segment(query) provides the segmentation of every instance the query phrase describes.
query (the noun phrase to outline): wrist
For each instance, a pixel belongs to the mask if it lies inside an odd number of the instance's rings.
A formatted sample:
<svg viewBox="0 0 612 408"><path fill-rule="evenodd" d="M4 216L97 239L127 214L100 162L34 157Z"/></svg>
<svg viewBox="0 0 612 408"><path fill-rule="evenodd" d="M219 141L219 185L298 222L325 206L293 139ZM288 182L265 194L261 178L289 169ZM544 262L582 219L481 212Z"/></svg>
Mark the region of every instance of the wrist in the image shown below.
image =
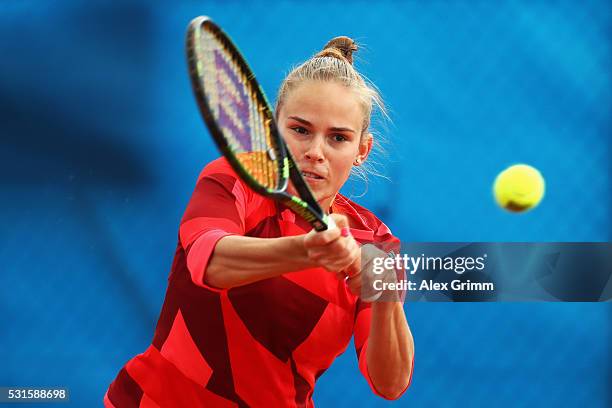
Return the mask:
<svg viewBox="0 0 612 408"><path fill-rule="evenodd" d="M290 243L291 247L291 251L287 251L289 255L290 253L292 258L291 261L296 262L304 268L309 268L317 265L310 259L308 255L308 251L305 245L305 235L297 235L293 236L287 237Z"/></svg>

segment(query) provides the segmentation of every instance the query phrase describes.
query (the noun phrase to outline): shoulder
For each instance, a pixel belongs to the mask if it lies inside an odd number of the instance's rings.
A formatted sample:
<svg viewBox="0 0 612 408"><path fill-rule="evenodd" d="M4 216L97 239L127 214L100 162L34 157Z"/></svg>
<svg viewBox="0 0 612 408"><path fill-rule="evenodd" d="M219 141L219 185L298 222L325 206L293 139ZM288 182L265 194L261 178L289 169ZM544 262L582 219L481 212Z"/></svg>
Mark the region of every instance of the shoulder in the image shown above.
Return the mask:
<svg viewBox="0 0 612 408"><path fill-rule="evenodd" d="M369 235L371 240L375 242L394 241L398 239L393 236L390 230L373 212L338 193L332 207L333 211L346 215L349 219L353 234L357 239L362 234L364 238Z"/></svg>
<svg viewBox="0 0 612 408"><path fill-rule="evenodd" d="M214 177L218 175L221 176L229 176L234 179L240 179L230 165L226 158L222 156L208 163L202 170L199 175L198 180L199 180L205 177Z"/></svg>
<svg viewBox="0 0 612 408"><path fill-rule="evenodd" d="M213 205L224 206L231 205L240 209L241 213L241 217L250 220L255 219L261 215L268 215L275 211L274 203L271 199L261 196L254 191L238 176L225 157L220 157L208 163L200 173L196 183L195 191L192 197L192 201L196 200L204 205Z"/></svg>
<svg viewBox="0 0 612 408"><path fill-rule="evenodd" d="M232 168L228 161L223 157L219 157L206 165L199 174L196 185L196 189L213 184L221 186L224 189L232 193L250 197L253 192L241 179Z"/></svg>

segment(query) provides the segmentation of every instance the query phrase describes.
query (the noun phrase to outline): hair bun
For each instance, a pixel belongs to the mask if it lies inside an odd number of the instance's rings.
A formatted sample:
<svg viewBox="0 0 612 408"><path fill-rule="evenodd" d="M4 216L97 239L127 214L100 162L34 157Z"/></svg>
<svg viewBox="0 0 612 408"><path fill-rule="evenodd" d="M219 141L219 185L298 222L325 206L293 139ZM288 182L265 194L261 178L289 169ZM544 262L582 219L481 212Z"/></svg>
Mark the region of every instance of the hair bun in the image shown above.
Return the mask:
<svg viewBox="0 0 612 408"><path fill-rule="evenodd" d="M315 57L333 57L347 60L352 66L353 62L353 52L357 51L358 47L354 40L348 37L344 36L339 36L329 41L324 47L322 51L318 53Z"/></svg>

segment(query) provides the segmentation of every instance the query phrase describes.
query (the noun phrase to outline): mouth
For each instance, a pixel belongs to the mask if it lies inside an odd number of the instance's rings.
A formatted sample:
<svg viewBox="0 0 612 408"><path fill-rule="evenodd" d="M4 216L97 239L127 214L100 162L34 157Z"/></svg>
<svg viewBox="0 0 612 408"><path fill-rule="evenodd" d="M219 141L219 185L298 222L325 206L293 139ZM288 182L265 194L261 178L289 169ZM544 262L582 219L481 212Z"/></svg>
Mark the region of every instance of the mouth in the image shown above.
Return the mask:
<svg viewBox="0 0 612 408"><path fill-rule="evenodd" d="M309 180L322 180L325 178L318 174L310 171L301 171L302 176L306 179Z"/></svg>

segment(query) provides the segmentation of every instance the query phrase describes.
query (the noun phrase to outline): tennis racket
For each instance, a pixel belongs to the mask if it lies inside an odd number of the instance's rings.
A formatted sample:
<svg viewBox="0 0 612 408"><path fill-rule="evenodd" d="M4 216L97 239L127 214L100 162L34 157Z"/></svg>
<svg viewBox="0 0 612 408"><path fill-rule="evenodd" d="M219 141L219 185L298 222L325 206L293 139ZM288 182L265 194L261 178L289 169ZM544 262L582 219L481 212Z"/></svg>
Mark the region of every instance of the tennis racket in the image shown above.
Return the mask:
<svg viewBox="0 0 612 408"><path fill-rule="evenodd" d="M322 231L332 226L333 221L319 206L296 164L276 125L273 112L260 86L244 58L229 37L208 17L200 16L191 21L187 29L186 48L189 71L192 86L199 109L214 141L239 177L251 188L258 193L279 201L309 222L315 230ZM287 193L289 179L298 193L297 197Z"/></svg>

